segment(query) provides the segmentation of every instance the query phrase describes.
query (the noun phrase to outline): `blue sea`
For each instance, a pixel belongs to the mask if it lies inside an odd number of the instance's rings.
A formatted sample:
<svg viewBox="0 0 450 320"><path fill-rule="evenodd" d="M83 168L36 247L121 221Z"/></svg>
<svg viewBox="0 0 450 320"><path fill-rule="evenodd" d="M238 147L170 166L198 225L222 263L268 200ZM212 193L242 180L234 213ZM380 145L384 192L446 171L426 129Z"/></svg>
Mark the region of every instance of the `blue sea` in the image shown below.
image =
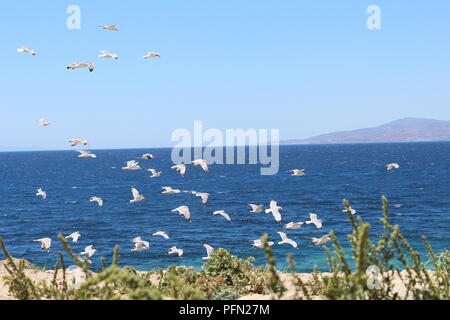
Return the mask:
<svg viewBox="0 0 450 320"><path fill-rule="evenodd" d="M401 225L401 230L414 247L426 254L420 236L425 234L436 251L447 249L450 243L450 142L412 143L280 146L280 172L275 176L260 176L260 165L211 165L208 173L190 165L184 178L171 169L171 149L95 150L96 159L80 159L75 151L21 152L0 152L0 234L13 256L25 258L39 266L53 266L63 248L56 234L67 235L78 230L83 236L72 248L78 254L90 243L98 250L92 259L95 268L99 268L102 255L110 262L114 246L120 245L119 263L141 270L146 270L173 265L201 267L205 253L202 242L206 242L216 248L225 248L241 258L254 256L256 265L265 265L263 249L252 249L251 241L268 232L271 241L280 241L276 231L282 230L282 224L275 222L271 214L250 214L248 203L263 203L267 206L270 200L276 200L282 208L283 223L308 220L308 213L313 212L325 223L320 231L313 225L303 225L302 229L286 231L288 235L299 243L298 251L286 245L273 247L279 270L287 268L286 255L291 252L297 264L297 271L311 272L316 264L318 270L327 270L326 254L321 247L311 244L307 238L321 236L332 229L343 244L351 229L341 199L348 199L358 215L371 224L371 232L374 237L381 232L381 195L388 196L392 223ZM132 171L120 170L126 161L135 159L148 152L156 156L151 160L139 160L144 167L164 171L160 177L152 179L146 170ZM183 190L211 193L208 205L202 207L200 198L188 193L161 195L161 186L169 186ZM132 244L130 240L137 235L150 242L150 251L131 252ZM190 206L193 221L189 223L170 210L182 205ZM33 239L48 237L54 239L50 253L41 250ZM130 203L132 186L136 187L147 199L137 203ZM167 250L175 245L185 251L184 257L168 256ZM211 212L222 209L229 213L233 221L228 222L220 216L212 216ZM306 177L292 177L288 171L293 168L306 169ZM94 195L104 199L103 209L88 201ZM400 163L400 169L387 172L384 165L393 162ZM161 229L170 235L169 241L151 234ZM47 193L47 200L34 196L37 188L43 188Z"/></svg>

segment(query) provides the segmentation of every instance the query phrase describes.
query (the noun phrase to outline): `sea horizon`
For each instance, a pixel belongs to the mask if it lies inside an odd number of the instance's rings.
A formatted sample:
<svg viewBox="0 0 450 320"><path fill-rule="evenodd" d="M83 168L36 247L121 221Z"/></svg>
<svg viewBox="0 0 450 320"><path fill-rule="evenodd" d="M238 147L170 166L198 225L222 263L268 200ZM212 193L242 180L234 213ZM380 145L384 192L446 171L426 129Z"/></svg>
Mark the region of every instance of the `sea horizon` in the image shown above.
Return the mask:
<svg viewBox="0 0 450 320"><path fill-rule="evenodd" d="M172 150L175 146L153 147L125 147L93 148L89 148L89 146L85 146L77 148L69 147L63 149L40 149L32 150L34 149L20 150L0 150L0 153L29 152L47 152L70 151L82 150L99 151L122 150L163 150L168 149ZM450 143L450 140L422 141L400 141L378 142L359 142L337 143L294 143L296 144L288 143L283 143L283 141L290 141L288 140L284 140L280 142L279 146L287 147L292 146L337 146L356 145L391 144L413 144L436 143ZM232 147L236 148L239 147L262 146L264 145L238 145L233 145L213 146L211 147L226 148ZM189 149L196 149L200 147L186 147ZM205 148L208 146L202 146L201 148Z"/></svg>

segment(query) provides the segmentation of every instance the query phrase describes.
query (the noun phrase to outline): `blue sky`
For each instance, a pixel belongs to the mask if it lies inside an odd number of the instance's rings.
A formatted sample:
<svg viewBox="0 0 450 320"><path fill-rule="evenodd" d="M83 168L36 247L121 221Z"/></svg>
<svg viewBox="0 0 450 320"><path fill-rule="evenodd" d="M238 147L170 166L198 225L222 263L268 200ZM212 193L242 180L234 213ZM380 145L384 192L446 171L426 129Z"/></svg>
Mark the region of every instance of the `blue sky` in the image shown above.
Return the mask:
<svg viewBox="0 0 450 320"><path fill-rule="evenodd" d="M253 0L201 1L162 0L134 1L103 0L41 1L15 1L2 1L0 13L1 41L0 113L3 119L0 128L0 146L39 147L46 149L68 149L67 140L80 137L90 139L90 148L158 147L171 146L170 135L177 128L193 129L193 120L202 120L205 128L279 128L282 139L302 138L328 132L373 126L403 117L421 117L450 120L450 22L450 2L446 0L424 1L347 0L343 1L308 0L260 1ZM81 7L81 30L66 29L66 9L71 3ZM381 6L382 30L368 30L366 8L373 4ZM94 61L97 68L91 74L86 70L65 70L66 65L76 61ZM96 57L103 48L119 54L119 61L103 60ZM53 123L52 127L38 129L34 120L43 116ZM15 52L22 44L37 50L35 57ZM120 24L120 32L114 32L98 29L98 24ZM148 51L161 52L161 59L145 60L141 57Z"/></svg>

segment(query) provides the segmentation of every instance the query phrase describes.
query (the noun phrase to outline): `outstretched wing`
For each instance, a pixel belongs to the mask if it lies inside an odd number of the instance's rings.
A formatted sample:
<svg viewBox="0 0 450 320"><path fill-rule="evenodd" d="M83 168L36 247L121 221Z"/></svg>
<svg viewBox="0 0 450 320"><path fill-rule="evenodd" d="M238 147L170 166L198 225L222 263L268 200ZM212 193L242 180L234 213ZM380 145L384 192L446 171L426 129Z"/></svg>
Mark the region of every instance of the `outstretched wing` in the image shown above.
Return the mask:
<svg viewBox="0 0 450 320"><path fill-rule="evenodd" d="M282 241L284 241L288 239L286 233L278 231L277 233L280 235Z"/></svg>
<svg viewBox="0 0 450 320"><path fill-rule="evenodd" d="M210 256L214 253L214 248L211 246L207 244L203 244L203 245L205 248L207 252L207 256L209 257Z"/></svg>
<svg viewBox="0 0 450 320"><path fill-rule="evenodd" d="M138 190L137 189L133 187L132 190L132 194L134 198L140 197L138 196L140 195Z"/></svg>

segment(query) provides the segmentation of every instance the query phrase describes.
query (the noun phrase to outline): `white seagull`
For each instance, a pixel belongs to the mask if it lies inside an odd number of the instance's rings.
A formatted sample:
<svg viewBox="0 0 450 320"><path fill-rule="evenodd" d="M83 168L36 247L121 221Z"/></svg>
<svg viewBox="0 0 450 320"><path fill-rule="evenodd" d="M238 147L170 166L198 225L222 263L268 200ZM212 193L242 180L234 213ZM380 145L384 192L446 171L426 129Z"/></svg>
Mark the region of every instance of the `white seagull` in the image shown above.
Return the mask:
<svg viewBox="0 0 450 320"><path fill-rule="evenodd" d="M121 168L124 170L138 170L143 169L139 166L139 162L135 161L136 160L126 161L126 166Z"/></svg>
<svg viewBox="0 0 450 320"><path fill-rule="evenodd" d="M43 238L39 239L33 240L35 242L39 242L41 245L41 249L46 250L47 250L48 253L50 250L51 245L52 241L50 238Z"/></svg>
<svg viewBox="0 0 450 320"><path fill-rule="evenodd" d="M259 213L263 210L263 206L265 205L261 204L260 205L252 204L250 202L249 206L253 209L249 212L254 213Z"/></svg>
<svg viewBox="0 0 450 320"><path fill-rule="evenodd" d="M181 193L181 190L177 189L172 189L171 187L165 186L167 187L160 187L165 191L162 191L162 194L176 194Z"/></svg>
<svg viewBox="0 0 450 320"><path fill-rule="evenodd" d="M131 240L133 243L142 242L143 241L139 235L138 237L136 237Z"/></svg>
<svg viewBox="0 0 450 320"><path fill-rule="evenodd" d="M88 158L88 157L92 158L96 158L96 155L92 153L89 151L82 150L78 150L76 151L80 153L81 154L77 156L80 158Z"/></svg>
<svg viewBox="0 0 450 320"><path fill-rule="evenodd" d="M102 198L95 196L93 197L92 197L88 200L91 202L97 202L99 207L102 207L103 206L103 202Z"/></svg>
<svg viewBox="0 0 450 320"><path fill-rule="evenodd" d="M187 220L190 222L192 222L191 213L190 215L189 207L187 206L181 206L176 208L170 211L173 212L178 212L180 216L182 216Z"/></svg>
<svg viewBox="0 0 450 320"><path fill-rule="evenodd" d="M37 120L38 122L39 127L45 127L50 125L51 123L46 120L47 119L41 118Z"/></svg>
<svg viewBox="0 0 450 320"><path fill-rule="evenodd" d="M203 244L204 248L205 247L207 254L207 256L206 257L202 257L203 260L209 260L214 252L214 248L211 246L207 244Z"/></svg>
<svg viewBox="0 0 450 320"><path fill-rule="evenodd" d="M101 54L97 57L102 58L118 59L118 55L114 53L111 53L107 50L101 50Z"/></svg>
<svg viewBox="0 0 450 320"><path fill-rule="evenodd" d="M170 248L168 252L169 255L178 254L178 256L183 256L184 252L182 249L179 249L175 246L174 246Z"/></svg>
<svg viewBox="0 0 450 320"><path fill-rule="evenodd" d="M220 215L224 217L227 221L231 222L231 219L228 213L227 213L223 210L218 210L211 213L214 215Z"/></svg>
<svg viewBox="0 0 450 320"><path fill-rule="evenodd" d="M304 171L306 170L304 169L293 169L289 171L292 172L291 176L303 176L305 175Z"/></svg>
<svg viewBox="0 0 450 320"><path fill-rule="evenodd" d="M90 258L94 255L97 250L93 248L93 245L88 245L90 246L86 246L83 252L80 253L80 255L87 255L89 259Z"/></svg>
<svg viewBox="0 0 450 320"><path fill-rule="evenodd" d="M21 46L21 47L17 49L17 52L20 52L29 53L34 56L35 54L36 56L36 52L33 50L25 46Z"/></svg>
<svg viewBox="0 0 450 320"><path fill-rule="evenodd" d="M160 236L164 238L165 239L169 239L169 235L165 232L163 231L158 231L156 232L151 235L156 236Z"/></svg>
<svg viewBox="0 0 450 320"><path fill-rule="evenodd" d="M105 25L100 25L99 27L106 30L114 31L118 31L118 26L119 26L118 24L114 24L110 25L104 24Z"/></svg>
<svg viewBox="0 0 450 320"><path fill-rule="evenodd" d="M145 160L153 159L154 157L154 155L147 153L143 155L139 158Z"/></svg>
<svg viewBox="0 0 450 320"><path fill-rule="evenodd" d="M347 208L341 211L345 212L348 212L353 215L355 215L357 211L350 206L349 206L347 210Z"/></svg>
<svg viewBox="0 0 450 320"><path fill-rule="evenodd" d="M282 220L281 215L279 211L279 210L283 210L281 209L283 208L278 206L276 201L272 200L271 199L269 209L267 209L266 208L265 213L272 213L272 214L275 219L275 221L279 222Z"/></svg>
<svg viewBox="0 0 450 320"><path fill-rule="evenodd" d="M139 241L133 241L135 247L130 251L138 251L149 250L150 243L147 241L146 241L139 239Z"/></svg>
<svg viewBox="0 0 450 320"><path fill-rule="evenodd" d="M148 169L148 170L152 175L150 176L151 178L158 177L160 176L162 172L161 171L159 172L154 169Z"/></svg>
<svg viewBox="0 0 450 320"><path fill-rule="evenodd" d="M331 240L331 235L329 234L327 234L319 238L312 237L311 240L312 243L316 245L319 245L324 244Z"/></svg>
<svg viewBox="0 0 450 320"><path fill-rule="evenodd" d="M65 239L72 239L72 241L74 244L78 242L78 240L81 236L80 232L76 231L78 232L75 232L65 237Z"/></svg>
<svg viewBox="0 0 450 320"><path fill-rule="evenodd" d="M202 169L206 172L208 172L209 169L207 164L205 160L203 159L197 159L193 161L190 162L195 166L201 166Z"/></svg>
<svg viewBox="0 0 450 320"><path fill-rule="evenodd" d="M66 69L70 69L87 68L85 67L89 68L89 71L92 72L94 71L94 63L90 62L74 62L76 63L72 63L67 66Z"/></svg>
<svg viewBox="0 0 450 320"><path fill-rule="evenodd" d="M140 194L138 190L136 188L132 187L131 192L132 190L133 199L129 201L131 202L129 203L133 203L144 200L145 198L144 196Z"/></svg>
<svg viewBox="0 0 450 320"><path fill-rule="evenodd" d="M314 224L318 229L322 228L322 220L321 220L317 218L317 214L311 213L309 213L310 219L309 221L306 221L306 224Z"/></svg>
<svg viewBox="0 0 450 320"><path fill-rule="evenodd" d="M184 176L186 171L186 165L182 164L178 164L173 166L172 165L171 169L176 169L176 172L180 174L182 176Z"/></svg>
<svg viewBox="0 0 450 320"><path fill-rule="evenodd" d="M70 145L71 146L75 146L79 144L86 145L88 144L88 141L85 139L73 139L68 141Z"/></svg>
<svg viewBox="0 0 450 320"><path fill-rule="evenodd" d="M257 240L252 240L252 246L255 248L264 248L264 245L261 239L255 239ZM269 241L267 242L268 246L273 246L275 242Z"/></svg>
<svg viewBox="0 0 450 320"><path fill-rule="evenodd" d="M288 244L292 246L293 248L297 248L298 247L297 243L293 240L288 238L286 234L286 233L278 231L277 233L280 235L282 241L278 242L279 245L284 244Z"/></svg>
<svg viewBox="0 0 450 320"><path fill-rule="evenodd" d="M202 202L202 205L205 206L208 201L209 197L210 194L208 193L197 192L193 192L194 195L201 198Z"/></svg>
<svg viewBox="0 0 450 320"><path fill-rule="evenodd" d="M153 58L157 57L160 58L160 54L157 52L148 52L147 54L142 57L145 59L149 58Z"/></svg>
<svg viewBox="0 0 450 320"><path fill-rule="evenodd" d="M386 165L387 171L390 171L394 169L399 169L400 167L398 163L391 163Z"/></svg>
<svg viewBox="0 0 450 320"><path fill-rule="evenodd" d="M47 196L47 193L43 190L40 188L38 190L37 188L36 196L40 196L44 199L42 200L45 200Z"/></svg>
<svg viewBox="0 0 450 320"><path fill-rule="evenodd" d="M305 223L303 222L289 222L288 224L284 225L284 229L292 230L296 230L301 228L301 226Z"/></svg>

